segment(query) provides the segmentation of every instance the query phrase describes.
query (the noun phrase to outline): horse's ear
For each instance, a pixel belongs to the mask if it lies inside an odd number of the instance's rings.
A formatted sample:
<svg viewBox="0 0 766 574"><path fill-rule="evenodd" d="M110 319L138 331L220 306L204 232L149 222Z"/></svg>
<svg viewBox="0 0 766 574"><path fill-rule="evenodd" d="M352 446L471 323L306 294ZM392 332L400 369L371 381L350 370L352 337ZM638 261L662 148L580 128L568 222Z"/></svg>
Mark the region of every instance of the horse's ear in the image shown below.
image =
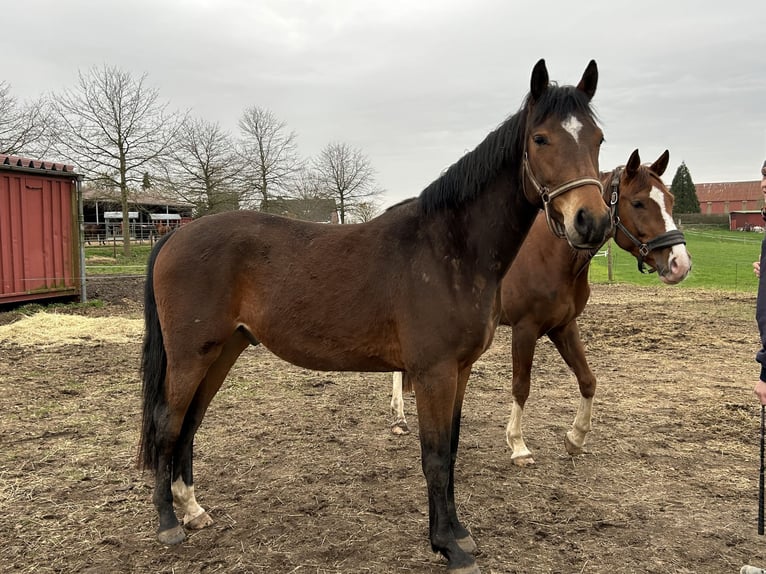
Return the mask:
<svg viewBox="0 0 766 574"><path fill-rule="evenodd" d="M580 90L584 92L587 96L590 102L595 94L598 81L598 71L596 62L591 59L577 87Z"/></svg>
<svg viewBox="0 0 766 574"><path fill-rule="evenodd" d="M544 59L540 59L534 67L532 72L531 81L531 88L530 90L532 101L537 101L547 89L549 84L549 77Z"/></svg>
<svg viewBox="0 0 766 574"><path fill-rule="evenodd" d="M663 153L654 163L650 168L657 176L662 176L666 169L668 165L669 161L669 151L666 149Z"/></svg>
<svg viewBox="0 0 766 574"><path fill-rule="evenodd" d="M625 168L627 176L630 178L634 177L636 175L641 164L641 161L638 149L635 149L632 153L627 163Z"/></svg>

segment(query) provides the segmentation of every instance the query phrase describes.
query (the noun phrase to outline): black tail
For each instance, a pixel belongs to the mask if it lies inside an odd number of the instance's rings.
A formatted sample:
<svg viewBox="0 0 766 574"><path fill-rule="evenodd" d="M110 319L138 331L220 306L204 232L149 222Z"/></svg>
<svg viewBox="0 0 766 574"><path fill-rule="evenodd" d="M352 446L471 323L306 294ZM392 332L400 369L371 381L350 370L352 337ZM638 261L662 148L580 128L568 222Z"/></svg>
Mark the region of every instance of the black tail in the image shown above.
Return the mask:
<svg viewBox="0 0 766 574"><path fill-rule="evenodd" d="M156 439L157 431L156 412L166 404L165 383L167 360L156 304L153 282L153 269L158 254L163 245L172 234L168 234L159 239L152 250L148 261L144 297L144 308L145 330L143 342L141 363L143 404L142 429L139 456L139 466L156 472L158 464L158 452Z"/></svg>

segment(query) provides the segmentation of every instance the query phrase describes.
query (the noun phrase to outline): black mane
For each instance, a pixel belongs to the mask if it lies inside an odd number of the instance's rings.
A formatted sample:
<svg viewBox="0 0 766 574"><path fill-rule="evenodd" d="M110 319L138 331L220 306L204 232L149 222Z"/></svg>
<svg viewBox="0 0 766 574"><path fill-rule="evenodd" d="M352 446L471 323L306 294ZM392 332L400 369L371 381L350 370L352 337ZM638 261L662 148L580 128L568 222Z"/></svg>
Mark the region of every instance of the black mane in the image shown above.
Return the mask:
<svg viewBox="0 0 766 574"><path fill-rule="evenodd" d="M520 182L521 172L521 161L527 124L537 125L551 116L563 119L573 114L582 115L596 122L595 114L590 105L587 95L573 86L562 86L550 85L532 107L532 114L529 118L530 94L526 96L520 110L493 131L472 151L467 153L424 189L419 196L422 211L426 214L456 207L475 198L506 168L513 167L516 173L516 179Z"/></svg>

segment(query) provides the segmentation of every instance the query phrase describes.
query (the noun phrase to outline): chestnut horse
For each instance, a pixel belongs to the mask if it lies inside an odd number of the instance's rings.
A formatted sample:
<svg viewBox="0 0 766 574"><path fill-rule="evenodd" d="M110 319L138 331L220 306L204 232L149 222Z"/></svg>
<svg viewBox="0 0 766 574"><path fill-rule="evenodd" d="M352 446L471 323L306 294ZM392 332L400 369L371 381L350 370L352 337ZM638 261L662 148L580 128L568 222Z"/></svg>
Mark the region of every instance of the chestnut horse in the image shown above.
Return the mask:
<svg viewBox="0 0 766 574"><path fill-rule="evenodd" d="M523 439L521 427L523 409L529 394L533 359L537 340L546 334L551 339L562 357L575 374L582 397L572 429L566 434L565 447L570 454L582 453L586 433L590 430L592 405L596 387L596 380L587 362L577 323L590 295L588 272L591 259L595 252L576 252L564 240L552 240L546 230L544 220L538 217L503 282L501 290L502 309L500 323L512 326L512 392L514 399L511 416L506 431L506 439L513 452L512 459L519 466L533 465L534 461ZM613 234L616 244L636 257L641 272L647 264L665 284L677 284L685 278L691 267L683 234L677 230L672 218L673 197L660 179L670 161L667 150L650 166L641 165L639 154L635 149L625 166L603 175L602 180L608 201L615 211ZM396 434L405 434L409 431L404 412L401 373L395 373L391 406L395 419L391 430Z"/></svg>
<svg viewBox="0 0 766 574"><path fill-rule="evenodd" d="M365 223L350 225L317 224L257 212L237 211L203 217L158 240L150 256L145 293L145 335L142 354L143 400L141 462L155 473L154 501L159 517L158 539L164 544L179 544L186 535L173 510L176 504L188 529L211 525L212 519L196 501L192 475L193 438L210 403L238 356L250 345L262 344L284 360L308 369L345 371L408 371L417 397L423 472L427 484L430 546L447 559L450 573L477 574L474 540L458 517L454 495L454 475L464 394L472 365L491 344L499 313L499 286L540 209L544 208L550 228L576 248L591 249L603 243L612 221L598 178L598 156L603 136L590 106L599 79L596 64L591 60L577 87L552 85L543 59L532 70L530 92L519 110L421 192L418 198Z"/></svg>

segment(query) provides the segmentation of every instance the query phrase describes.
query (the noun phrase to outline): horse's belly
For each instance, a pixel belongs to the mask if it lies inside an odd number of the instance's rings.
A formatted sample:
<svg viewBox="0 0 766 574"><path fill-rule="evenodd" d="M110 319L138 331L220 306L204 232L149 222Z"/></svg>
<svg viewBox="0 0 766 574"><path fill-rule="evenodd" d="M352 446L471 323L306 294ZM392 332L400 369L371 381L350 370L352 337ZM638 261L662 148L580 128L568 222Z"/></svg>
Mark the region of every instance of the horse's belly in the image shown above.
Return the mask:
<svg viewBox="0 0 766 574"><path fill-rule="evenodd" d="M272 335L266 332L256 333L256 339L273 353L282 359L300 367L316 370L329 371L367 371L372 372L393 371L401 368L385 350L375 341L366 342L359 338L350 340L343 338L336 338L319 333L311 334L294 332L283 335Z"/></svg>

